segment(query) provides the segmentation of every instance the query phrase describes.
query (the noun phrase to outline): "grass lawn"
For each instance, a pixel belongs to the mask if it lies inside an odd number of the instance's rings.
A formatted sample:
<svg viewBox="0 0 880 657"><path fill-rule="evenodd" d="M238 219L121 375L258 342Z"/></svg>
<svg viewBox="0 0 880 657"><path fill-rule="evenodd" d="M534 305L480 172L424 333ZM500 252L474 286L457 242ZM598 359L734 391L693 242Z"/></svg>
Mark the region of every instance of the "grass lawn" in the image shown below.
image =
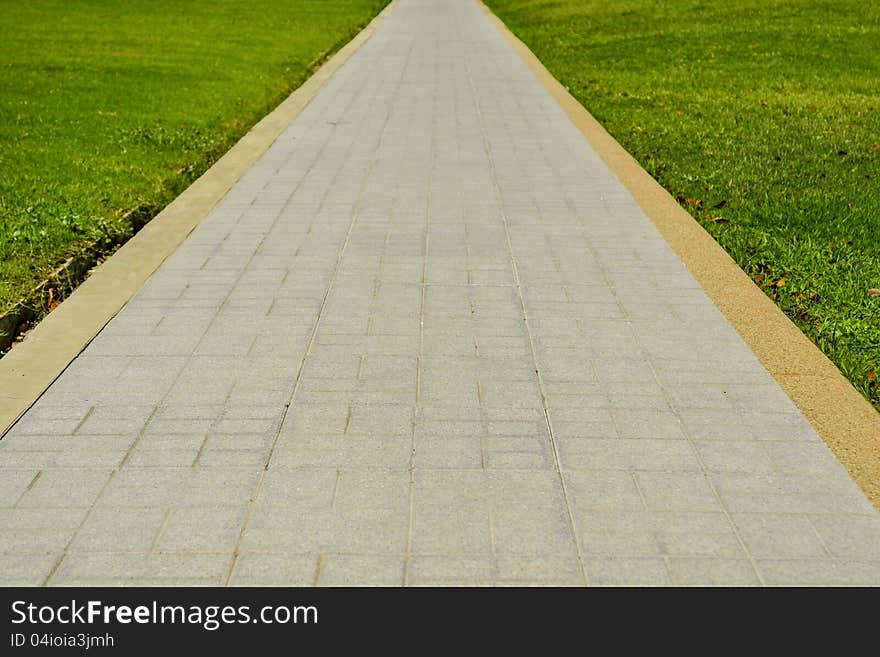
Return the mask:
<svg viewBox="0 0 880 657"><path fill-rule="evenodd" d="M669 190L876 407L880 410L880 296L871 296L867 290L880 287L880 4L853 0L617 0L485 0L501 19L523 40L562 83L657 180Z"/></svg>
<svg viewBox="0 0 880 657"><path fill-rule="evenodd" d="M388 0L125 0L42 0L35 2L0 0L0 179L0 313L7 309L59 264L87 244L97 241L113 242L133 231L122 215L134 209L144 219L152 216L184 189L264 115L307 78L317 59L342 46L386 4Z"/></svg>

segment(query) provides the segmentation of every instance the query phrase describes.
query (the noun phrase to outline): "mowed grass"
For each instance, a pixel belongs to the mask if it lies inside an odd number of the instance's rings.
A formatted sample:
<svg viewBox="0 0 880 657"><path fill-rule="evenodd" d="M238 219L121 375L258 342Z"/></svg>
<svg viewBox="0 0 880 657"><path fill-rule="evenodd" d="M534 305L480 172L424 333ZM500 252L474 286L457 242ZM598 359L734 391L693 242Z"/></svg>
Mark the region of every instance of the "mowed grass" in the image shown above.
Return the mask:
<svg viewBox="0 0 880 657"><path fill-rule="evenodd" d="M37 2L0 1L0 309L3 313L61 262L89 243L118 241L133 230L123 216L134 209L143 219L153 215L186 187L266 113L306 79L317 60L342 46L386 4L388 0L192 0L185 2L173 0L41 0Z"/></svg>
<svg viewBox="0 0 880 657"><path fill-rule="evenodd" d="M853 0L727 0L720 2L689 0L555 0L486 0L490 6L611 134L696 218L878 409L880 404L880 299L867 291L880 286L880 4Z"/></svg>

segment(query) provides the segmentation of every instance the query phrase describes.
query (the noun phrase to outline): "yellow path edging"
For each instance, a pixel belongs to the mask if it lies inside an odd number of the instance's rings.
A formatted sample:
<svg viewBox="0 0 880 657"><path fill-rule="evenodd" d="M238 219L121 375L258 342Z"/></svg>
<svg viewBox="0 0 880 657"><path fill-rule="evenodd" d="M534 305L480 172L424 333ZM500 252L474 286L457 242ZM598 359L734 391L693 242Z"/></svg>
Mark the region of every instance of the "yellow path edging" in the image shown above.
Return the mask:
<svg viewBox="0 0 880 657"><path fill-rule="evenodd" d="M21 343L0 360L0 437L4 434L39 397L209 213L214 206L263 154L308 104L326 82L372 35L394 5L393 0L368 25L334 55L275 109L261 120L207 171L92 273L70 296L36 326Z"/></svg>
<svg viewBox="0 0 880 657"><path fill-rule="evenodd" d="M552 75L524 43L518 39L488 7L480 3L489 18L540 82L555 99L605 163L624 185L710 298L741 336L763 365L805 416L873 504L880 509L880 415L843 376L836 367L749 278L720 245L638 163Z"/></svg>

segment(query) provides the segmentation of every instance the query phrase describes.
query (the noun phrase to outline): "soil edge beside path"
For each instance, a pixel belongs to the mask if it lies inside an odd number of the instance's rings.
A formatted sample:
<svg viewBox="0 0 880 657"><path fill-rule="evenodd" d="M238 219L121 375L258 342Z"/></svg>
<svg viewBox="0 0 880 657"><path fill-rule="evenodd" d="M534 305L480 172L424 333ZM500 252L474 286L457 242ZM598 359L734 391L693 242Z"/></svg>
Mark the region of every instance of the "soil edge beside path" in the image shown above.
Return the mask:
<svg viewBox="0 0 880 657"><path fill-rule="evenodd" d="M0 359L0 439L4 435L161 265L208 214L214 206L263 154L325 84L372 35L395 5L392 1L365 27L331 57L275 109L261 120L208 170L102 264L68 297L31 330L26 339Z"/></svg>
<svg viewBox="0 0 880 657"><path fill-rule="evenodd" d="M734 327L762 364L805 416L873 504L880 510L880 416L828 359L748 277L716 241L673 199L567 90L543 65L530 49L484 4L480 3L491 21L625 187L717 307Z"/></svg>

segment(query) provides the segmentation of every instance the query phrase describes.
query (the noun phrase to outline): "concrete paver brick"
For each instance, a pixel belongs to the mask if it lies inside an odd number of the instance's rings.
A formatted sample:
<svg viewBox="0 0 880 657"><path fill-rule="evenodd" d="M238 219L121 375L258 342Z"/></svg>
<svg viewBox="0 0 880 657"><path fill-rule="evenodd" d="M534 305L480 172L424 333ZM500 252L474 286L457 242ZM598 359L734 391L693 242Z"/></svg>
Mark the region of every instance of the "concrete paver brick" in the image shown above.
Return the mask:
<svg viewBox="0 0 880 657"><path fill-rule="evenodd" d="M240 586L309 586L315 583L318 555L300 555L285 553L269 553L247 552L239 555L237 559L229 581L229 585Z"/></svg>
<svg viewBox="0 0 880 657"><path fill-rule="evenodd" d="M665 560L656 558L598 557L587 558L586 567L588 580L591 584L599 586L669 586L671 582Z"/></svg>
<svg viewBox="0 0 880 657"><path fill-rule="evenodd" d="M320 573L315 583L320 586L398 586L402 584L405 559L404 555L334 554L323 555Z"/></svg>

